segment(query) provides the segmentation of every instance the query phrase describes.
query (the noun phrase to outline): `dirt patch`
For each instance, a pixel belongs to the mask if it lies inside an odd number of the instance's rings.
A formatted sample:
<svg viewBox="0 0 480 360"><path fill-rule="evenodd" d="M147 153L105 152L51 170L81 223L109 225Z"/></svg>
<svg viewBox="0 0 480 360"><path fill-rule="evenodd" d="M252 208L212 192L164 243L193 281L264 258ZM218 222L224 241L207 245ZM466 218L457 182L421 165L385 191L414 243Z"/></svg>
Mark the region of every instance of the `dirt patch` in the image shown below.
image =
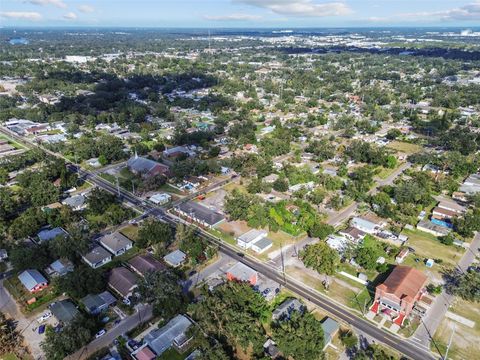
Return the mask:
<svg viewBox="0 0 480 360"><path fill-rule="evenodd" d="M230 222L226 222L219 224L218 229L226 233L226 234L230 234L234 236L235 237L237 237L246 232L250 230L250 227L248 227L247 222L243 221L228 221Z"/></svg>

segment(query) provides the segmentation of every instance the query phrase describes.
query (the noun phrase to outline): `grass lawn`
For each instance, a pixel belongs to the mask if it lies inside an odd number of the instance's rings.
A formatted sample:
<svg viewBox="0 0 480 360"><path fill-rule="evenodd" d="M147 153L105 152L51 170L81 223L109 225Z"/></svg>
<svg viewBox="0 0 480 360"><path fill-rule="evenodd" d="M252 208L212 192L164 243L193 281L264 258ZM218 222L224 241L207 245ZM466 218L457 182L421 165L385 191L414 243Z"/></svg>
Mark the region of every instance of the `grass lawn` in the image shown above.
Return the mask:
<svg viewBox="0 0 480 360"><path fill-rule="evenodd" d="M446 264L451 265L455 265L460 259L463 254L463 252L454 246L450 246L440 243L435 236L418 230L405 230L401 233L409 237L407 244L415 249L415 255L407 257L407 262L411 262L414 264L419 264L423 266L423 262L417 263L413 262L413 257L440 259Z"/></svg>
<svg viewBox="0 0 480 360"><path fill-rule="evenodd" d="M185 195L185 193L174 187L169 184L165 184L158 188L158 191L162 191L168 193L170 193L178 195Z"/></svg>
<svg viewBox="0 0 480 360"><path fill-rule="evenodd" d="M100 173L99 176L111 183L114 184L116 184L116 179L113 175L105 173Z"/></svg>
<svg viewBox="0 0 480 360"><path fill-rule="evenodd" d="M11 138L8 137L2 134L0 134L0 140L7 140L11 146L15 147L17 149L24 149L25 147L21 144L17 142Z"/></svg>
<svg viewBox="0 0 480 360"><path fill-rule="evenodd" d="M381 166L377 168L379 172L376 176L382 180L387 178L403 163L398 163L396 167L394 168L386 168L382 166Z"/></svg>
<svg viewBox="0 0 480 360"><path fill-rule="evenodd" d="M128 225L119 230L119 232L126 236L127 237L131 240L135 242L138 239L139 227L140 226Z"/></svg>
<svg viewBox="0 0 480 360"><path fill-rule="evenodd" d="M419 152L422 150L422 147L416 144L412 144L407 142L399 141L393 141L387 145L387 147L407 154L411 154Z"/></svg>
<svg viewBox="0 0 480 360"><path fill-rule="evenodd" d="M15 354L11 353L7 353L7 354L0 356L0 360L18 360L18 358Z"/></svg>
<svg viewBox="0 0 480 360"><path fill-rule="evenodd" d="M184 360L189 354L187 351L185 354L181 354L176 351L175 349L171 348L167 350L160 356L156 358L159 360Z"/></svg>

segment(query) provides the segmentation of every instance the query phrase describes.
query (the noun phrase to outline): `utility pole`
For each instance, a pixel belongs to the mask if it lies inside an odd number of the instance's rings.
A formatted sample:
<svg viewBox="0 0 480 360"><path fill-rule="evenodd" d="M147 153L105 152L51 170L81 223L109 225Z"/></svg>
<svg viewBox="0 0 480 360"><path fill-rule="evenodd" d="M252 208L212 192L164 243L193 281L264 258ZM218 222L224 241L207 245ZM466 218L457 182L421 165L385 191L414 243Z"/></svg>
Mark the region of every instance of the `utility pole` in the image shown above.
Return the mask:
<svg viewBox="0 0 480 360"><path fill-rule="evenodd" d="M116 180L117 192L119 199L121 196L119 183L118 176L116 176Z"/></svg>
<svg viewBox="0 0 480 360"><path fill-rule="evenodd" d="M132 194L135 195L134 181L132 180L131 179L132 189Z"/></svg>

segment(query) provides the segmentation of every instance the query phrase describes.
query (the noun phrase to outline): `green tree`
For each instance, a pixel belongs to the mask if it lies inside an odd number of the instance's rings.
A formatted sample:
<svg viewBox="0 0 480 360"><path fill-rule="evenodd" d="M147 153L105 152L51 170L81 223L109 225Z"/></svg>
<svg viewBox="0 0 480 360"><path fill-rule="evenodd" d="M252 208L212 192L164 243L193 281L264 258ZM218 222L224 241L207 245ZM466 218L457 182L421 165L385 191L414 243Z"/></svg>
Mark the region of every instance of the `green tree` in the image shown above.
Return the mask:
<svg viewBox="0 0 480 360"><path fill-rule="evenodd" d="M329 247L327 243L323 241L320 241L316 243L306 246L305 250L300 252L300 257L305 265L306 266L315 270L320 274L333 275L335 272L339 263L339 257L338 252L333 249Z"/></svg>
<svg viewBox="0 0 480 360"><path fill-rule="evenodd" d="M26 351L23 346L23 337L16 329L14 320L7 318L0 310L0 356L3 356L7 354L12 353L21 358L26 355Z"/></svg>
<svg viewBox="0 0 480 360"><path fill-rule="evenodd" d="M290 318L273 324L272 327L272 334L279 348L285 356L290 357L296 360L322 360L325 356L323 351L324 343L324 338L321 323L310 313L306 312L302 314L296 311L291 314Z"/></svg>
<svg viewBox="0 0 480 360"><path fill-rule="evenodd" d="M308 230L309 236L313 237L317 237L321 240L322 240L326 239L328 235L332 234L335 230L333 226L320 222L315 222L312 227Z"/></svg>
<svg viewBox="0 0 480 360"><path fill-rule="evenodd" d="M173 233L171 228L168 224L155 220L147 220L141 227L138 234L138 238L136 242L136 245L141 248L146 248L146 247L159 244L162 248L166 248L173 240Z"/></svg>
<svg viewBox="0 0 480 360"><path fill-rule="evenodd" d="M65 292L70 296L77 299L83 298L85 296L90 293L100 293L106 288L106 280L102 273L95 270L84 264L80 264L74 271L56 279L55 285L59 293Z"/></svg>

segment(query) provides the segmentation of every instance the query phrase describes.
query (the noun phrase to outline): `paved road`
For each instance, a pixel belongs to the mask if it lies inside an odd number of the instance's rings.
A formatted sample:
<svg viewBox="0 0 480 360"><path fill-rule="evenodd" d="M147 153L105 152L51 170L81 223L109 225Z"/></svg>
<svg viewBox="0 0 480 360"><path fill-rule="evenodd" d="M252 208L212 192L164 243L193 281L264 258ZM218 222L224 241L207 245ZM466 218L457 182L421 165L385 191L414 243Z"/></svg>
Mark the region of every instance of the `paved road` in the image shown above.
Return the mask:
<svg viewBox="0 0 480 360"><path fill-rule="evenodd" d="M431 352L415 343L401 339L397 336L377 327L373 324L351 312L348 308L328 298L324 295L293 279L283 274L277 269L256 259L238 252L236 248L198 228L197 233L218 246L221 252L242 263L254 269L265 276L275 281L321 308L344 322L349 324L382 343L393 348L411 358L417 360L424 360L435 359ZM95 340L70 359L83 358L83 353L90 354L111 342L114 338L130 328L137 326L141 321L131 317L124 320L120 325L102 338ZM162 209L146 203L127 191L120 189L120 194L123 200L132 204L140 210L149 212L173 226L182 220L167 213ZM105 180L72 164L68 164L70 168L102 188L116 194L117 190L114 186ZM385 184L392 180L411 164L404 164L382 183ZM17 137L21 142L23 138Z"/></svg>
<svg viewBox="0 0 480 360"><path fill-rule="evenodd" d="M3 285L3 278L0 282L0 311L16 321L16 328L24 337L25 341L34 357L36 359L42 359L43 353L40 347L40 343L43 339L43 335L39 335L37 331L32 331L33 327L38 325L34 316L32 319L26 317L19 309L15 301L7 291Z"/></svg>
<svg viewBox="0 0 480 360"><path fill-rule="evenodd" d="M412 339L426 347L428 347L433 336L444 318L446 313L448 310L450 305L454 299L454 296L447 294L444 290L440 295L436 297L432 305L423 319L423 323L419 326ZM479 249L480 245L480 233L477 233L470 246L457 264L457 270L461 272L465 272L475 259L475 257L480 255Z"/></svg>
<svg viewBox="0 0 480 360"><path fill-rule="evenodd" d="M108 346L112 343L114 339L133 329L142 323L149 321L152 317L152 305L145 305L140 308L138 312L124 319L116 326L101 337L92 341L86 346L80 349L75 353L66 358L69 360L76 360L85 359L100 349Z"/></svg>

